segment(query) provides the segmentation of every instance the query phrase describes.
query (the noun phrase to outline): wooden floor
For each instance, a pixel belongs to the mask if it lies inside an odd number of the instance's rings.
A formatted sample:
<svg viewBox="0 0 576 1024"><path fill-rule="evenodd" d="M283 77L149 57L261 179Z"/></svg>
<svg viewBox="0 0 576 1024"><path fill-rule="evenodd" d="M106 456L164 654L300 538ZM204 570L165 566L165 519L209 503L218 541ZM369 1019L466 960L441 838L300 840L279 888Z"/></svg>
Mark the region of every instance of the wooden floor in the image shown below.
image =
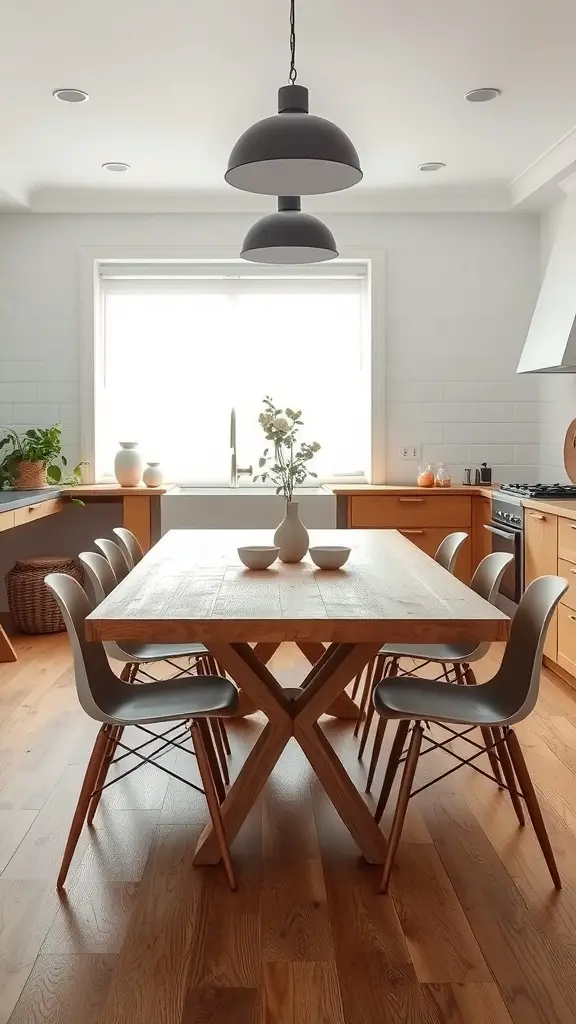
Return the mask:
<svg viewBox="0 0 576 1024"><path fill-rule="evenodd" d="M209 1024L396 1024L572 1024L576 1019L576 693L547 674L537 710L519 732L536 783L566 888L555 893L530 827L520 830L504 793L465 768L412 802L389 897L375 895L379 871L360 862L352 841L323 796L296 745L292 741L254 813L232 847L240 888L232 895L220 867L195 869L190 862L195 840L207 817L203 799L156 770L144 768L105 793L91 833L85 829L71 869L66 896L59 898L54 889L58 863L95 728L77 707L66 636L19 640L19 663L0 667L0 1024ZM361 787L365 776L349 724L327 722L326 731ZM236 767L261 728L257 719L235 724L232 737ZM291 647L278 654L288 681L303 669ZM194 761L179 753L170 763L194 776ZM433 754L422 770L446 769L445 755Z"/></svg>

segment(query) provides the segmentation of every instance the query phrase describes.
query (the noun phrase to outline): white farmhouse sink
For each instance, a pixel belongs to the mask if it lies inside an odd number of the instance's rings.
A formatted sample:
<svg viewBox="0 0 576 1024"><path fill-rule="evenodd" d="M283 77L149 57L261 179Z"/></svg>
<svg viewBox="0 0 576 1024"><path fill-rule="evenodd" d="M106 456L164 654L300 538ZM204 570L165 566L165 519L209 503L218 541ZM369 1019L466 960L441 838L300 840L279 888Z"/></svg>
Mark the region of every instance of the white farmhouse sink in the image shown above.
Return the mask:
<svg viewBox="0 0 576 1024"><path fill-rule="evenodd" d="M277 496L273 489L249 487L243 488L175 487L161 497L161 529L162 535L171 529L225 529L229 528L248 529L275 529L283 517L285 503L282 496ZM299 488L294 494L294 500L299 501L300 518L309 529L336 528L336 497L329 489L321 487Z"/></svg>

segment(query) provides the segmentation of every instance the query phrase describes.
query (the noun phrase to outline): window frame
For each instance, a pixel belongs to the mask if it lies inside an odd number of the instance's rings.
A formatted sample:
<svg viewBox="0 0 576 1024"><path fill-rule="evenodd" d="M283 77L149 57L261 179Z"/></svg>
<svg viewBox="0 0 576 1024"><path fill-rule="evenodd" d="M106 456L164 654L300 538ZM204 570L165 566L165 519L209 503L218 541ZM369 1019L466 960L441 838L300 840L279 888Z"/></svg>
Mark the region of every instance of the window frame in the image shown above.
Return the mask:
<svg viewBox="0 0 576 1024"><path fill-rule="evenodd" d="M116 246L105 249L84 248L81 254L80 281L81 343L80 436L81 458L88 463L85 479L87 483L102 482L96 479L96 420L98 409L98 371L102 357L104 294L101 284L101 269L104 264L135 263L225 263L245 268L246 264L238 258L236 248L220 246L216 249L208 247L137 247ZM357 247L349 247L341 255L342 261L357 263L365 268L364 317L364 346L369 359L369 378L367 384L371 407L370 421L371 427L368 442L369 462L364 476L341 476L318 480L317 484L361 484L383 480L385 473L385 403L381 402L385 391L385 347L383 305L384 293L384 251Z"/></svg>

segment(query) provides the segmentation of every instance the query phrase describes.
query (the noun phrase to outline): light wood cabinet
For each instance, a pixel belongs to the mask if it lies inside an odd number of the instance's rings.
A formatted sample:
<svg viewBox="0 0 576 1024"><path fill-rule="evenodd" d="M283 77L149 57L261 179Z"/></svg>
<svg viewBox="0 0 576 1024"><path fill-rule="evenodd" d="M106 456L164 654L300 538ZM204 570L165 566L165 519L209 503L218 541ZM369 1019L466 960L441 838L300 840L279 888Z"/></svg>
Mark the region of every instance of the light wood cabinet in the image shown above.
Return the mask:
<svg viewBox="0 0 576 1024"><path fill-rule="evenodd" d="M352 497L351 502L351 527L360 529L365 528L411 528L416 527L466 529L471 526L471 499L463 495L435 495L369 496Z"/></svg>
<svg viewBox="0 0 576 1024"><path fill-rule="evenodd" d="M14 519L14 511L12 510L0 513L0 531L2 531L13 528L15 524Z"/></svg>
<svg viewBox="0 0 576 1024"><path fill-rule="evenodd" d="M565 604L561 603L558 609L557 615L558 623L558 644L557 657L554 659L558 665L572 676L576 677L576 613L569 607Z"/></svg>
<svg viewBox="0 0 576 1024"><path fill-rule="evenodd" d="M59 498L52 499L21 507L14 510L14 525L19 526L61 511L64 502Z"/></svg>
<svg viewBox="0 0 576 1024"><path fill-rule="evenodd" d="M535 579L543 575L555 575L558 570L558 521L557 516L526 509L525 518L524 545L524 572L526 585ZM557 661L558 638L558 615L555 613L549 627L544 649L545 655L554 661Z"/></svg>
<svg viewBox="0 0 576 1024"><path fill-rule="evenodd" d="M436 492L427 494L415 489L404 494L382 495L356 495L349 498L347 525L354 529L397 529L413 543L430 555L434 555L441 541L452 532L460 530L470 534L472 521L472 498L466 494L440 494ZM472 567L472 545L469 538L460 550L456 568L456 575L465 582L470 582Z"/></svg>

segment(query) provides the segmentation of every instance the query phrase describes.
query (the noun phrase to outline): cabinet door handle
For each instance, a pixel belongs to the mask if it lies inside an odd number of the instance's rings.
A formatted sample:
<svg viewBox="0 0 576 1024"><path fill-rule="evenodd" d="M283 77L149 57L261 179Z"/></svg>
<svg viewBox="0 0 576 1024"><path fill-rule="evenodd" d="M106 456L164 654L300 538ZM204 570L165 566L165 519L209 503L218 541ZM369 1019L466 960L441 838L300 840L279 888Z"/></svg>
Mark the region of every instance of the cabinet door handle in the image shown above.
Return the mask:
<svg viewBox="0 0 576 1024"><path fill-rule="evenodd" d="M531 518L542 521L546 519L545 515L539 513L531 512L529 514L530 518Z"/></svg>
<svg viewBox="0 0 576 1024"><path fill-rule="evenodd" d="M422 529L404 529L399 531L402 535L422 535L425 531Z"/></svg>
<svg viewBox="0 0 576 1024"><path fill-rule="evenodd" d="M575 530L576 530L576 525L574 524L570 524L570 529Z"/></svg>
<svg viewBox="0 0 576 1024"><path fill-rule="evenodd" d="M574 615L570 615L569 617L572 621L576 622L576 616Z"/></svg>
<svg viewBox="0 0 576 1024"><path fill-rule="evenodd" d="M399 497L399 502L404 503L422 503L425 499L422 497Z"/></svg>
<svg viewBox="0 0 576 1024"><path fill-rule="evenodd" d="M570 573L575 574L576 574L576 568L570 568Z"/></svg>

